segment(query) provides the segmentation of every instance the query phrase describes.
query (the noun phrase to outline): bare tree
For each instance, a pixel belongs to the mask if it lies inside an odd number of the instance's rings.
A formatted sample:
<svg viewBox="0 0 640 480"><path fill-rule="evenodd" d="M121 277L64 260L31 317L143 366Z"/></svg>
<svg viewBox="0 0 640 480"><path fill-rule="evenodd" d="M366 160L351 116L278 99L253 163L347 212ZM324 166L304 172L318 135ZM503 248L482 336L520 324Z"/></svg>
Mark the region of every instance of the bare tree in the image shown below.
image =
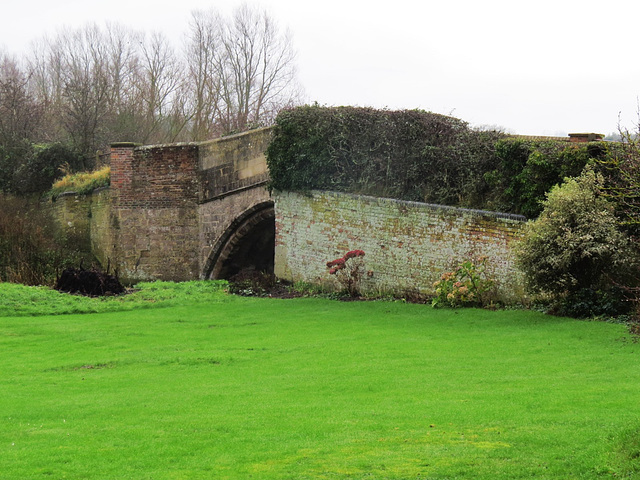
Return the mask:
<svg viewBox="0 0 640 480"><path fill-rule="evenodd" d="M158 32L154 32L149 36L144 36L141 42L140 63L137 73L136 86L138 96L141 102L144 116L144 128L141 141L146 142L153 141L160 142L167 141L172 142L178 138L185 127L187 115L181 109L183 101L183 89L184 77L182 73L182 66L178 60L173 49L164 35Z"/></svg>
<svg viewBox="0 0 640 480"><path fill-rule="evenodd" d="M225 131L241 131L252 125L257 125L271 121L279 108L292 102L295 97L295 54L288 31L281 33L275 21L264 11L253 10L245 4L235 10L232 20L227 26L224 39L225 55L227 74L222 76L224 84L223 92L224 106L221 117L222 126Z"/></svg>
<svg viewBox="0 0 640 480"><path fill-rule="evenodd" d="M13 189L14 175L18 168L28 160L31 154L31 142L38 138L42 117L42 108L33 98L29 91L28 77L22 69L15 58L0 52L0 191L8 191Z"/></svg>
<svg viewBox="0 0 640 480"><path fill-rule="evenodd" d="M105 120L105 129L112 137L109 141L136 140L140 137L140 125L141 103L137 94L136 83L136 77L139 66L139 55L137 46L140 42L142 35L117 24L108 24L98 40L104 45L104 72L107 78L108 86L106 90L107 102L107 112Z"/></svg>
<svg viewBox="0 0 640 480"><path fill-rule="evenodd" d="M138 57L136 49L137 34L117 25L108 25L103 30L93 23L81 29L62 31L53 38L43 38L35 47L29 63L32 74L33 89L38 99L45 105L50 139L68 141L86 155L91 155L106 143L115 140L136 137L138 108L134 86Z"/></svg>
<svg viewBox="0 0 640 480"><path fill-rule="evenodd" d="M278 110L296 100L295 57L289 34L281 30L265 12L244 5L234 11L232 17L225 17L213 10L193 12L184 52L179 56L161 33L141 34L116 24L109 24L102 28L92 24L76 30L65 30L50 38L45 37L37 43L28 62L27 85L37 104L42 105L46 118L41 140L67 142L88 156L111 141L168 142L183 140L205 140L219 135L270 123Z"/></svg>
<svg viewBox="0 0 640 480"><path fill-rule="evenodd" d="M295 53L288 32L282 32L266 12L243 5L236 9L230 19L226 19L214 10L194 12L190 29L188 55L190 78L193 89L193 139L202 139L215 133L219 134L245 130L251 127L269 123L280 108L296 101L298 91L295 73Z"/></svg>
<svg viewBox="0 0 640 480"><path fill-rule="evenodd" d="M39 133L42 111L41 107L34 99L29 90L29 78L20 66L17 59L0 52L0 145L11 148L24 142L36 139Z"/></svg>
<svg viewBox="0 0 640 480"><path fill-rule="evenodd" d="M53 42L46 36L34 42L31 56L26 60L30 74L31 89L35 98L43 107L44 126L42 139L46 141L62 141L67 135L62 124L63 92L64 91L62 57L56 50L52 48Z"/></svg>
<svg viewBox="0 0 640 480"><path fill-rule="evenodd" d="M89 25L83 29L74 31L65 31L58 35L54 41L49 44L49 58L54 68L59 66L61 89L61 99L60 112L62 125L76 147L85 154L91 154L101 142L100 134L108 113L110 83L106 44L97 25Z"/></svg>
<svg viewBox="0 0 640 480"><path fill-rule="evenodd" d="M222 49L222 30L225 20L214 10L193 12L187 42L186 58L188 66L188 80L191 91L189 105L191 112L191 136L194 141L209 138L214 135L214 127L219 108L221 85L221 80L218 66L220 53Z"/></svg>

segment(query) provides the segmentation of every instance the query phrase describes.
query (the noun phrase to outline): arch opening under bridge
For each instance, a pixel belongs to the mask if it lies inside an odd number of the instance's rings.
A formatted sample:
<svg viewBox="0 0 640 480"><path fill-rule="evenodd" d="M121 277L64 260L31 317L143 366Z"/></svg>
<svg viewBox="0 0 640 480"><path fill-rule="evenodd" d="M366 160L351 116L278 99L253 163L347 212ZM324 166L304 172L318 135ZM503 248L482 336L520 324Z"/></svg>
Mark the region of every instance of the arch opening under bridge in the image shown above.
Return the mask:
<svg viewBox="0 0 640 480"><path fill-rule="evenodd" d="M266 201L253 206L234 219L212 248L204 268L204 279L229 279L240 272L254 270L259 272L274 273L275 227L275 218L274 205L272 201Z"/></svg>

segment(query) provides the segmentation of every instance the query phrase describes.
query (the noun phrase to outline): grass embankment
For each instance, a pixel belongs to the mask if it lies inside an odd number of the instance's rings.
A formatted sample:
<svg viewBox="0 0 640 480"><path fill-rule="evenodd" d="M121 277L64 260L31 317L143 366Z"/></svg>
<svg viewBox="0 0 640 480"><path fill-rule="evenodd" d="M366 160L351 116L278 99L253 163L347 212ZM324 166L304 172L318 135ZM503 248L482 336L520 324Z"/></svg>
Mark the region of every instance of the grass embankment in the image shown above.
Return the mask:
<svg viewBox="0 0 640 480"><path fill-rule="evenodd" d="M632 478L639 471L638 448L640 381L639 346L628 340L624 326L550 317L527 311L439 310L396 302L339 302L320 299L273 300L214 295L210 301L190 303L182 292L179 306L97 314L0 318L0 423L0 470L2 478L173 479L298 479L605 478Z"/></svg>

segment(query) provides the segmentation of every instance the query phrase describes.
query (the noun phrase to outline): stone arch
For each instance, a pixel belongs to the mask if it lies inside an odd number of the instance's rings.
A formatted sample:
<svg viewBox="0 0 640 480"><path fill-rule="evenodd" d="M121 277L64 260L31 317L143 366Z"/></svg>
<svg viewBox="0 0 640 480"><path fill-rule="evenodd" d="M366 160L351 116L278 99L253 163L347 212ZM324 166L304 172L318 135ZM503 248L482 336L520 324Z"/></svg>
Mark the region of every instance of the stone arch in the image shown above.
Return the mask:
<svg viewBox="0 0 640 480"><path fill-rule="evenodd" d="M245 268L254 268L258 270L273 273L275 238L275 219L274 204L271 200L257 204L250 208L234 219L213 247L204 268L204 278L211 279L227 279Z"/></svg>

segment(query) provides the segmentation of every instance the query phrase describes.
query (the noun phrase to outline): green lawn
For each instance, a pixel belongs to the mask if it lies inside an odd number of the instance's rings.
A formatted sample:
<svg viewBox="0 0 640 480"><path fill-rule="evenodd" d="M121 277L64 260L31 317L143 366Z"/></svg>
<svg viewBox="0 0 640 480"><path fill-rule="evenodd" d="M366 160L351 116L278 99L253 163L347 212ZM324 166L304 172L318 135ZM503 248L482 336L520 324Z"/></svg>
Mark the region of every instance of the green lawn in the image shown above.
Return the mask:
<svg viewBox="0 0 640 480"><path fill-rule="evenodd" d="M640 414L640 346L631 341L624 326L551 317L528 311L435 310L427 306L388 302L341 302L319 299L249 299L219 294L182 305L89 314L0 317L0 479L393 479L636 478L640 473Z"/></svg>

